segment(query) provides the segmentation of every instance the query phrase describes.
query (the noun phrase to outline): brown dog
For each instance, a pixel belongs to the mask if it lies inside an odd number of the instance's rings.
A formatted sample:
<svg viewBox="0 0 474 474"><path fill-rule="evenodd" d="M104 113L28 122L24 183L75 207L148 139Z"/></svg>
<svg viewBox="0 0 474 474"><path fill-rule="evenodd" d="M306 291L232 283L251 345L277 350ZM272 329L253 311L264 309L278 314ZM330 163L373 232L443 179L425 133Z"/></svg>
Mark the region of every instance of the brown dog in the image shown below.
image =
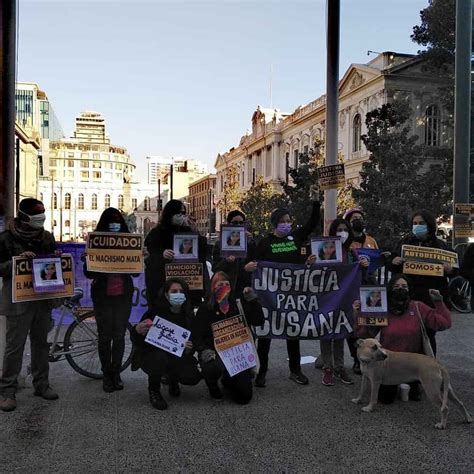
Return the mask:
<svg viewBox="0 0 474 474"><path fill-rule="evenodd" d="M436 359L420 354L404 352L393 352L383 348L377 339L359 339L356 344L358 348L357 353L363 375L359 396L351 401L356 404L361 403L367 380L370 382L371 388L370 401L368 405L363 407L363 411L368 412L372 411L376 404L380 385L397 385L403 383L418 382L422 384L428 398L441 409L441 421L434 426L439 429L446 429L448 410L447 403L448 397L462 410L468 423L472 423L472 417L455 394L450 384L448 371Z"/></svg>

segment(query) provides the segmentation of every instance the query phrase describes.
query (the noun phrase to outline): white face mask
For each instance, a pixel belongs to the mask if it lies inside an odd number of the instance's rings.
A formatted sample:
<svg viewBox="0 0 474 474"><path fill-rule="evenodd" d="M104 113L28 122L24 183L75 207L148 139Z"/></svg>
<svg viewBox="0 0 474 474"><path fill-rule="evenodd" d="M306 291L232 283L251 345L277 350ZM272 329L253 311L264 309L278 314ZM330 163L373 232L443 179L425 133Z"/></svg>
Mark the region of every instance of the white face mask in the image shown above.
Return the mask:
<svg viewBox="0 0 474 474"><path fill-rule="evenodd" d="M349 236L349 233L346 231L341 231L336 233L337 236L341 237L341 242L344 244L347 240Z"/></svg>
<svg viewBox="0 0 474 474"><path fill-rule="evenodd" d="M43 228L46 218L45 213L38 214L31 216L27 214L22 211L18 211L20 212L24 215L28 217L28 221L25 222L32 228L35 229L39 229Z"/></svg>
<svg viewBox="0 0 474 474"><path fill-rule="evenodd" d="M173 225L180 226L184 226L186 222L186 215L182 214L175 214L174 216L173 214L171 221Z"/></svg>

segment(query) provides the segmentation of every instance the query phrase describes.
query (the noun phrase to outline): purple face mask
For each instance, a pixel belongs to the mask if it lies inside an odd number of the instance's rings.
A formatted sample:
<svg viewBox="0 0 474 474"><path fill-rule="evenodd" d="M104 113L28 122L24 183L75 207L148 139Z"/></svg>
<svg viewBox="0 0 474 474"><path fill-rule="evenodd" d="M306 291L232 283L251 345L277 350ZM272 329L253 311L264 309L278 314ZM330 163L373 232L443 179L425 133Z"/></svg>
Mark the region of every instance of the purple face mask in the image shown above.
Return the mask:
<svg viewBox="0 0 474 474"><path fill-rule="evenodd" d="M279 234L285 236L289 235L292 229L292 225L289 223L279 223L277 226L277 230Z"/></svg>

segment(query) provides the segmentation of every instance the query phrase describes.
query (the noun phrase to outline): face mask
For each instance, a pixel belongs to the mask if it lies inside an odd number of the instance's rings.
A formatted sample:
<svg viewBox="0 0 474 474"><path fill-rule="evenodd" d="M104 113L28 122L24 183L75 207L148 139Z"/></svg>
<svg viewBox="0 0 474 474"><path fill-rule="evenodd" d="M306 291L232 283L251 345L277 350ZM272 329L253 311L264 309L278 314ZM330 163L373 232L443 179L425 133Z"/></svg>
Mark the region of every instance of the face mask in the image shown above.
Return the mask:
<svg viewBox="0 0 474 474"><path fill-rule="evenodd" d="M279 223L277 226L277 230L279 234L285 236L289 235L292 229L292 225L288 223Z"/></svg>
<svg viewBox="0 0 474 474"><path fill-rule="evenodd" d="M412 226L412 233L418 238L423 238L427 236L428 234L428 228L426 224L418 224Z"/></svg>
<svg viewBox="0 0 474 474"><path fill-rule="evenodd" d="M401 288L397 288L392 290L390 295L391 299L392 299L396 301L405 301L409 300L409 291L406 289Z"/></svg>
<svg viewBox="0 0 474 474"><path fill-rule="evenodd" d="M121 224L119 223L109 223L108 226L109 231L112 232L119 232L121 229Z"/></svg>
<svg viewBox="0 0 474 474"><path fill-rule="evenodd" d="M390 311L394 313L399 315L404 313L408 309L410 298L409 291L401 288L397 288L392 290L389 295L389 307Z"/></svg>
<svg viewBox="0 0 474 474"><path fill-rule="evenodd" d="M23 215L27 216L29 220L27 221L26 221L29 226L34 229L39 229L43 228L46 217L44 213L38 214L31 216L21 211L20 211Z"/></svg>
<svg viewBox="0 0 474 474"><path fill-rule="evenodd" d="M170 303L173 306L181 306L186 301L186 297L184 293L171 293L168 295Z"/></svg>
<svg viewBox="0 0 474 474"><path fill-rule="evenodd" d="M186 216L182 214L175 214L174 216L173 214L171 221L173 225L180 226L185 226Z"/></svg>
<svg viewBox="0 0 474 474"><path fill-rule="evenodd" d="M344 244L347 240L349 236L349 233L346 231L341 231L336 233L337 236L341 237L341 242Z"/></svg>
<svg viewBox="0 0 474 474"><path fill-rule="evenodd" d="M353 230L356 232L361 233L364 231L365 226L363 221L359 219L353 221L351 225Z"/></svg>

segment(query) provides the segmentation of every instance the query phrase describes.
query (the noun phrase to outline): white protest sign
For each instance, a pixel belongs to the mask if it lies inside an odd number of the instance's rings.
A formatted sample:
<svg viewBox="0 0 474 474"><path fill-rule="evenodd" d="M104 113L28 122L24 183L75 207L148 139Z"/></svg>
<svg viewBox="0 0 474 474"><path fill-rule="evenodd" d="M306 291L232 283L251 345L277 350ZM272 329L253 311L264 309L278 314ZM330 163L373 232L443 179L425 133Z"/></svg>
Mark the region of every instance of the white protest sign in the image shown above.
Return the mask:
<svg viewBox="0 0 474 474"><path fill-rule="evenodd" d="M144 341L174 355L181 357L185 348L185 344L189 340L191 333L188 329L183 328L159 316L155 316L153 323L148 332Z"/></svg>

